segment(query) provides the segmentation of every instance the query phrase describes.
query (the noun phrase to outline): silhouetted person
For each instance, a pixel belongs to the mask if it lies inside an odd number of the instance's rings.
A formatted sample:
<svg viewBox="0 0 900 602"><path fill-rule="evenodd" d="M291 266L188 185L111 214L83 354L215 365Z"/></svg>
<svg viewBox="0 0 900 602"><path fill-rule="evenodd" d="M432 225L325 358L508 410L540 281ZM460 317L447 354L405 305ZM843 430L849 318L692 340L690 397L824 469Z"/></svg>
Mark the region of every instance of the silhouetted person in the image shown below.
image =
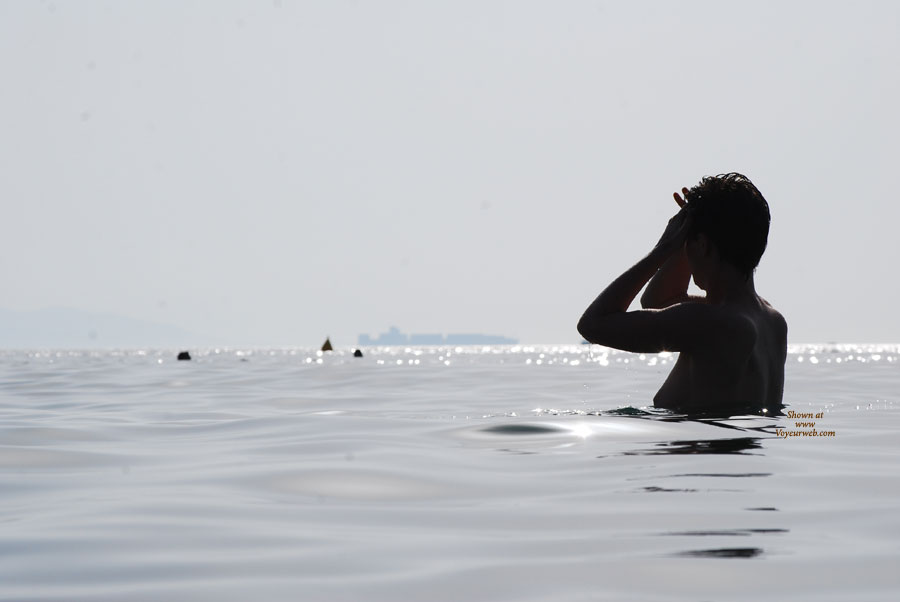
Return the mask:
<svg viewBox="0 0 900 602"><path fill-rule="evenodd" d="M787 325L783 317L755 291L753 273L766 247L770 216L767 202L751 181L741 174L734 173L705 178L692 189L683 188L684 200L677 192L674 196L681 208L669 222L663 234L649 254L612 282L586 310L578 325L579 332L590 342L634 352L680 351L680 355L671 373L654 398L655 406L689 412L739 411L780 408L783 394ZM644 310L627 312L632 300L649 280L649 284L641 299ZM706 296L689 296L686 291L691 277Z"/></svg>
<svg viewBox="0 0 900 602"><path fill-rule="evenodd" d="M361 350L360 349L356 349L354 352L354 357L359 358L363 357L363 354Z"/></svg>

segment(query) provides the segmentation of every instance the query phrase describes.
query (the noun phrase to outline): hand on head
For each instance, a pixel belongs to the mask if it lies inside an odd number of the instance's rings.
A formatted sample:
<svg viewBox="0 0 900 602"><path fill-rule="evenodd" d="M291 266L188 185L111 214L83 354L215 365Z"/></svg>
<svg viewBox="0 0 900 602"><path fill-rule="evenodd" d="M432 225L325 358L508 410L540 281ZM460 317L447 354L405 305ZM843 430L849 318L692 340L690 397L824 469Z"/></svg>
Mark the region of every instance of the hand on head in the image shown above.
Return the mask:
<svg viewBox="0 0 900 602"><path fill-rule="evenodd" d="M683 246L687 236L688 227L690 220L690 215L687 208L687 201L680 195L676 192L673 196L680 209L669 221L665 230L658 242L656 246L661 249L669 253L673 253ZM682 193L687 196L688 188L683 188Z"/></svg>

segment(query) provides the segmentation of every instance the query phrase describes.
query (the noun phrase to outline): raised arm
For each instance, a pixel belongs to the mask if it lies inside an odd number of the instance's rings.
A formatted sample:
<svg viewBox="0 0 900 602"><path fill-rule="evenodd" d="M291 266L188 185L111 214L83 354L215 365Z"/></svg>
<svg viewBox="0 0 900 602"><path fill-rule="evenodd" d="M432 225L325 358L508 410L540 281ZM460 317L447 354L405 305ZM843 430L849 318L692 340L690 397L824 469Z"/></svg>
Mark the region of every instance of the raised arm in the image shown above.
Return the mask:
<svg viewBox="0 0 900 602"><path fill-rule="evenodd" d="M658 309L686 301L691 299L687 292L691 277L691 273L685 250L682 248L673 253L662 265L649 281L646 289L640 300L642 307L646 309Z"/></svg>
<svg viewBox="0 0 900 602"><path fill-rule="evenodd" d="M650 280L644 293L641 297L641 306L646 309L659 309L687 301L701 301L706 298L687 295L687 291L691 276L691 272L686 253L683 246L675 251L663 264ZM679 207L684 207L686 202L679 193L674 193L674 198ZM682 192L687 196L688 189L683 187Z"/></svg>
<svg viewBox="0 0 900 602"><path fill-rule="evenodd" d="M670 220L665 231L659 241L649 254L609 284L586 310L578 323L578 331L589 342L627 350L651 352L677 348L681 327L677 318L680 312L657 312L652 310L628 312L628 308L640 290L665 262L683 246L687 228L688 218L687 211L683 209Z"/></svg>

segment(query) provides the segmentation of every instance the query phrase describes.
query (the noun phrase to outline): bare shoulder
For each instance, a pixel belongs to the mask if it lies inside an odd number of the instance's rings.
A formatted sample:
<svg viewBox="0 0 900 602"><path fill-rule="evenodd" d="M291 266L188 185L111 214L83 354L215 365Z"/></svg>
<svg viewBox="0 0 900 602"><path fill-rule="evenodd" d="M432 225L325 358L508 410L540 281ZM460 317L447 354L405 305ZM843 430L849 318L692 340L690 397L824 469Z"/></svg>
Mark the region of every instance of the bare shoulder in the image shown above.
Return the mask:
<svg viewBox="0 0 900 602"><path fill-rule="evenodd" d="M787 322L783 315L779 312L765 299L759 296L761 314L758 320L760 332L760 342L762 349L772 357L780 358L783 363L786 359L787 349L787 339L788 327Z"/></svg>
<svg viewBox="0 0 900 602"><path fill-rule="evenodd" d="M759 299L762 304L766 314L766 316L773 329L782 339L786 340L788 326L786 321L782 314L775 309L766 299L759 297Z"/></svg>
<svg viewBox="0 0 900 602"><path fill-rule="evenodd" d="M691 344L682 346L685 350L706 351L727 347L739 352L744 351L749 352L756 344L758 333L757 324L747 315L727 306L710 304L704 301L698 302L684 302L663 310L671 320L686 326L690 331Z"/></svg>
<svg viewBox="0 0 900 602"><path fill-rule="evenodd" d="M731 308L718 306L715 323L719 342L725 342L727 346L739 354L749 354L756 345L760 335L758 325L750 316L743 312L736 311Z"/></svg>

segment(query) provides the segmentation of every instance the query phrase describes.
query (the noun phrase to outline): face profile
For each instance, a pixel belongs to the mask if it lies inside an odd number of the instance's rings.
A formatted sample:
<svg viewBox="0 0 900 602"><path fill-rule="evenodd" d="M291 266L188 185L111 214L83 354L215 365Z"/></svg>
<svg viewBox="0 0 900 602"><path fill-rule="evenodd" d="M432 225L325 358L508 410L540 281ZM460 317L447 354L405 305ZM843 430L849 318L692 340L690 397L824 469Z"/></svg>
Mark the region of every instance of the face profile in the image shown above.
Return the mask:
<svg viewBox="0 0 900 602"><path fill-rule="evenodd" d="M706 287L704 264L707 260L707 255L710 251L709 243L705 235L701 233L694 238L685 240L685 252L688 262L694 283L699 288L705 291Z"/></svg>

